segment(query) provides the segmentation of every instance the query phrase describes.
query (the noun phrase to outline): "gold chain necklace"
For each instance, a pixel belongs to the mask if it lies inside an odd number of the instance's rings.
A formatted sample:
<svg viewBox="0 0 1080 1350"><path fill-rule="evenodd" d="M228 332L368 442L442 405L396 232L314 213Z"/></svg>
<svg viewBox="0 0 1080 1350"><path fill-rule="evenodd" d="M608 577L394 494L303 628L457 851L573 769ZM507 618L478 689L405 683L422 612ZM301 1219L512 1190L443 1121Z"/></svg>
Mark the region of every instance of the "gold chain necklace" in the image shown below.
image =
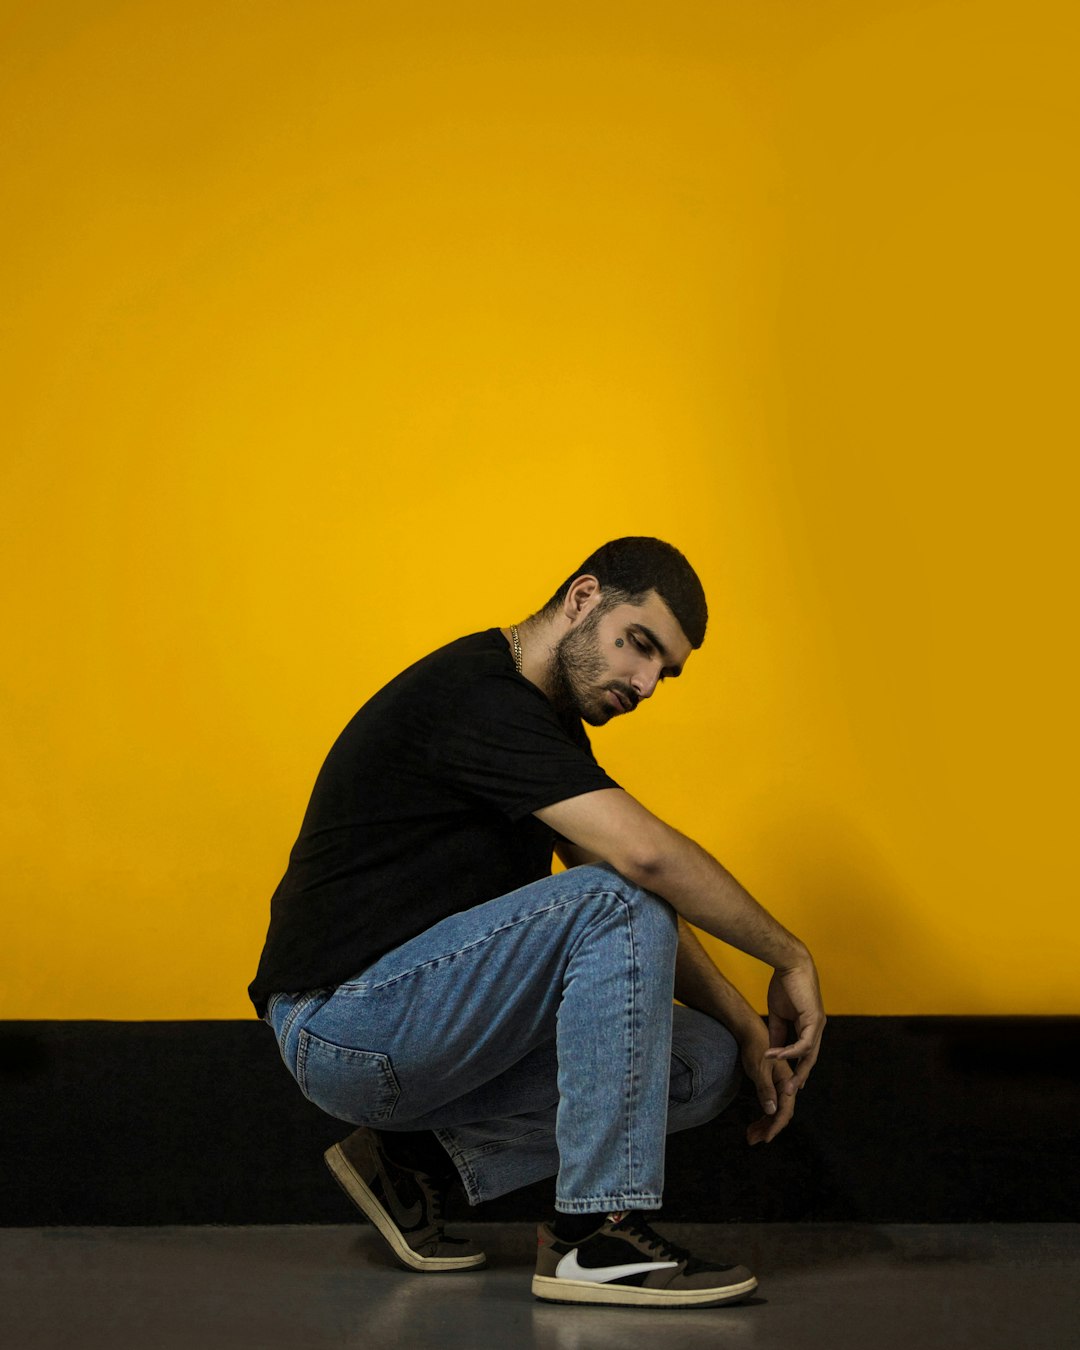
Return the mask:
<svg viewBox="0 0 1080 1350"><path fill-rule="evenodd" d="M513 658L516 671L519 675L522 674L522 648L519 633L516 625L510 625L510 631L512 639L513 649Z"/></svg>

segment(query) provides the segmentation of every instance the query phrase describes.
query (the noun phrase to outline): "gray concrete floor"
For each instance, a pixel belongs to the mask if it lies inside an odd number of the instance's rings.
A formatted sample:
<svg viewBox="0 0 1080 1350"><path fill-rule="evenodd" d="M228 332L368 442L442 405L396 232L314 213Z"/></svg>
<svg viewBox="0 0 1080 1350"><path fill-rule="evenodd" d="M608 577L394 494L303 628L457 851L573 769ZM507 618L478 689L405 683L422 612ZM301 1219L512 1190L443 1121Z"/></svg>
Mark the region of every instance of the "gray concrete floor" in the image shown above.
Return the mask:
<svg viewBox="0 0 1080 1350"><path fill-rule="evenodd" d="M539 1303L529 1294L536 1232L530 1225L475 1225L471 1231L488 1250L490 1266L482 1272L439 1276L407 1274L391 1262L370 1226L0 1229L0 1345L25 1350L93 1350L103 1346L142 1350L264 1350L277 1345L317 1350L357 1347L520 1347L524 1350L623 1350L644 1335L664 1350L711 1346L784 1350L1080 1350L1080 1225L660 1225L670 1237L700 1254L747 1263L761 1281L755 1299L744 1305L686 1311L577 1308Z"/></svg>

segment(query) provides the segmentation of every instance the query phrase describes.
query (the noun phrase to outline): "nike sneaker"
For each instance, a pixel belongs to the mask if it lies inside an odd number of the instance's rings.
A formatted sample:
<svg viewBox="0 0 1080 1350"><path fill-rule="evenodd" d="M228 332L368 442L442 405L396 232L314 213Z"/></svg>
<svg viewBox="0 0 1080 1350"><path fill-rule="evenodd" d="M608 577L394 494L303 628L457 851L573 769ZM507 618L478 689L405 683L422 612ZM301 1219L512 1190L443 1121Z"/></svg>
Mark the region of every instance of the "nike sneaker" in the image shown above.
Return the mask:
<svg viewBox="0 0 1080 1350"><path fill-rule="evenodd" d="M324 1157L332 1175L352 1201L369 1218L397 1261L412 1271L445 1272L475 1269L485 1264L485 1253L466 1240L445 1236L441 1212L446 1188L444 1181L423 1170L401 1166L389 1158L376 1132L362 1127L325 1152Z"/></svg>
<svg viewBox="0 0 1080 1350"><path fill-rule="evenodd" d="M636 1211L622 1216L608 1215L591 1235L574 1242L558 1240L549 1224L541 1224L538 1230L539 1251L531 1292L541 1300L562 1303L675 1308L709 1306L742 1300L756 1288L757 1279L742 1265L719 1265L703 1261L658 1235Z"/></svg>

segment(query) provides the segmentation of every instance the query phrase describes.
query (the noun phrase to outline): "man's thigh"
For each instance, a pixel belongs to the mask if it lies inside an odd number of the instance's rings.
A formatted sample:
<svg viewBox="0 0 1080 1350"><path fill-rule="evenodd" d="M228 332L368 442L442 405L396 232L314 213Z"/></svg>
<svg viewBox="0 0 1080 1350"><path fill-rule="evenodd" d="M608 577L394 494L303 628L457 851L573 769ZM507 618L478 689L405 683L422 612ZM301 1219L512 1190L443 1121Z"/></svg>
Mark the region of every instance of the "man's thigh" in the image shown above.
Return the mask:
<svg viewBox="0 0 1080 1350"><path fill-rule="evenodd" d="M427 1116L509 1074L510 1096L534 1102L550 1089L537 1086L542 1076L525 1071L543 1046L554 1044L568 959L589 933L625 909L641 943L607 945L599 960L610 962L612 978L627 978L625 950L640 964L668 947L661 938L674 922L670 908L606 867L583 867L560 873L443 921L379 959L360 976L313 1000L280 1041L285 1059L305 1094L332 1115L358 1123L390 1125Z"/></svg>

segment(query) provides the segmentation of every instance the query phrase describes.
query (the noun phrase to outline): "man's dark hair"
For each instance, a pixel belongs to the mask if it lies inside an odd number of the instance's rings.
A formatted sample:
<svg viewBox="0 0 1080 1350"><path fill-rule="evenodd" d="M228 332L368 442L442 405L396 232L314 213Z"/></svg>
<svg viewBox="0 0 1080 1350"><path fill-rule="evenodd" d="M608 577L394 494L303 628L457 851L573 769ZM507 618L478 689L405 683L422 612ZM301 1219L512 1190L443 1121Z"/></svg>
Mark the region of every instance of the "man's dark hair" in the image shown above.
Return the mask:
<svg viewBox="0 0 1080 1350"><path fill-rule="evenodd" d="M704 639L708 617L706 599L701 582L683 554L670 544L652 537L626 537L607 542L593 553L567 578L540 612L552 614L560 608L573 581L584 575L594 575L600 584L604 609L623 603L641 604L649 592L654 590L668 606L694 649L700 648Z"/></svg>

